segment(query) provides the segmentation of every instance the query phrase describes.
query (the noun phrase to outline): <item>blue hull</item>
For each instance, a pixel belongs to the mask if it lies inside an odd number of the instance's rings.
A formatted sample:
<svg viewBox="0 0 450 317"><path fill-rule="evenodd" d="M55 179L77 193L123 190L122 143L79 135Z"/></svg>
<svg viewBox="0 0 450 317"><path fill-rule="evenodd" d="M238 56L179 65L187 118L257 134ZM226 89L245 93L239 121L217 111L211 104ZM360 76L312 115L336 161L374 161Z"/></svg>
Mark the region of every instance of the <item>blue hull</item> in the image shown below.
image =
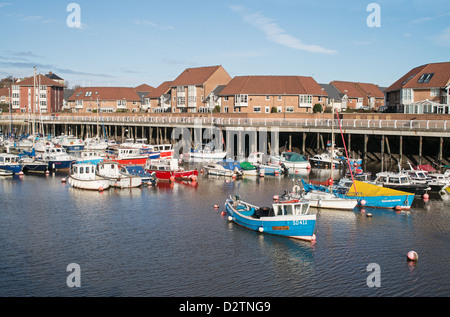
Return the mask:
<svg viewBox="0 0 450 317"><path fill-rule="evenodd" d="M414 199L414 195L399 195L397 196L358 196L358 206L363 207L383 208L388 209L394 209L399 207L402 209L409 209L411 206ZM349 196L348 198L354 199L355 197ZM366 201L363 205L362 200Z"/></svg>
<svg viewBox="0 0 450 317"><path fill-rule="evenodd" d="M100 158L100 159L83 160L76 161L78 162L76 163L90 163L96 165L104 160Z"/></svg>
<svg viewBox="0 0 450 317"><path fill-rule="evenodd" d="M84 145L71 145L69 146L63 146L66 150L67 152L82 151L84 149Z"/></svg>
<svg viewBox="0 0 450 317"><path fill-rule="evenodd" d="M315 221L316 223L315 216L311 215L302 219L297 219L293 220L285 219L277 220L275 216L273 219L267 220L268 216L266 219L257 219L243 213L238 212L231 207L231 201L227 199L226 206L226 211L227 213L235 223L248 229L275 235L300 239L310 241L314 239Z"/></svg>
<svg viewBox="0 0 450 317"><path fill-rule="evenodd" d="M25 172L41 172L43 173L47 171L48 169L48 164L42 164L26 163L25 165L24 163L23 170Z"/></svg>
<svg viewBox="0 0 450 317"><path fill-rule="evenodd" d="M48 161L48 169L53 170L65 169L70 168L71 164L74 162L76 162L76 160L70 160L66 161Z"/></svg>
<svg viewBox="0 0 450 317"><path fill-rule="evenodd" d="M19 173L22 169L22 165L0 165L0 169L5 170L11 171L15 174Z"/></svg>

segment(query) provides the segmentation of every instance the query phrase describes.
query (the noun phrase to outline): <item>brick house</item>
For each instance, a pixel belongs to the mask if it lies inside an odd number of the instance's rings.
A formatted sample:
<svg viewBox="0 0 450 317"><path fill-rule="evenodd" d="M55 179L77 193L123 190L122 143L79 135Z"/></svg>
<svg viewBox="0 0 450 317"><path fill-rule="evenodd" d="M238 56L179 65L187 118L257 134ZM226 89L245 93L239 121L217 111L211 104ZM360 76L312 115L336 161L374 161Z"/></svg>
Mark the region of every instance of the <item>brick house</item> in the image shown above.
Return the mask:
<svg viewBox="0 0 450 317"><path fill-rule="evenodd" d="M13 112L20 112L39 113L56 112L60 112L63 104L64 90L64 85L40 74L36 75L36 79L34 77L29 77L12 84L11 89L11 99ZM33 103L35 106L35 111L33 111Z"/></svg>
<svg viewBox="0 0 450 317"><path fill-rule="evenodd" d="M171 112L171 87L172 81L165 81L157 87L152 90L151 92L144 96L144 104L142 105L142 109L147 112L157 113L160 112Z"/></svg>
<svg viewBox="0 0 450 317"><path fill-rule="evenodd" d="M68 98L68 104L72 112L77 113L85 113L96 112L99 106L101 111L109 113L114 112L139 112L141 107L141 99L135 88L131 87L80 87L75 90L71 97Z"/></svg>
<svg viewBox="0 0 450 317"><path fill-rule="evenodd" d="M412 113L450 113L449 109L450 105L450 62L432 63L419 66L414 68L404 75L385 90L385 95L386 105L389 112Z"/></svg>
<svg viewBox="0 0 450 317"><path fill-rule="evenodd" d="M374 84L370 83L351 82L345 81L333 81L329 84L337 89L342 96L342 100L343 108L356 109L369 109L378 110L384 108L384 94L380 87Z"/></svg>
<svg viewBox="0 0 450 317"><path fill-rule="evenodd" d="M236 76L220 91L219 96L221 99L221 112L226 113L268 113L273 112L296 113L312 113L313 106L318 103L324 106L326 102L327 94L323 88L311 77L295 76Z"/></svg>
<svg viewBox="0 0 450 317"><path fill-rule="evenodd" d="M232 79L222 66L210 66L208 67L188 68L181 73L170 85L171 89L170 93L171 97L171 102L172 112L188 112L193 113L210 111L209 104L205 102L207 97L217 86L228 84Z"/></svg>

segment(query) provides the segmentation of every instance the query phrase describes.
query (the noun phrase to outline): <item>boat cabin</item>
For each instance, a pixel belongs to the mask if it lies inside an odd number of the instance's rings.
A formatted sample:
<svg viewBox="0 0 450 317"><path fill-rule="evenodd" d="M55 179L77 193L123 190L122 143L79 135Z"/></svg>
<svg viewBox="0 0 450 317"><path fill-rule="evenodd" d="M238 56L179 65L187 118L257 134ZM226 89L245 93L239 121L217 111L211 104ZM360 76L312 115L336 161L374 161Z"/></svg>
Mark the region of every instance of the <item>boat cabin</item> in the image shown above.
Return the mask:
<svg viewBox="0 0 450 317"><path fill-rule="evenodd" d="M387 184L396 184L394 185L403 184L409 184L411 183L410 179L407 175L403 174L388 174L382 173L378 175L375 181L376 183Z"/></svg>
<svg viewBox="0 0 450 317"><path fill-rule="evenodd" d="M115 178L120 177L120 174L119 163L114 161L104 161L97 164L97 170L98 175L106 177L110 177Z"/></svg>
<svg viewBox="0 0 450 317"><path fill-rule="evenodd" d="M95 165L90 163L76 163L78 164L73 164L71 170L71 176L77 179L84 180L93 180L95 179L96 169Z"/></svg>
<svg viewBox="0 0 450 317"><path fill-rule="evenodd" d="M299 200L301 201L289 202L285 202L277 204L273 204L273 208L274 216L289 216L304 215L308 214L309 206L310 206L309 201L303 201Z"/></svg>
<svg viewBox="0 0 450 317"><path fill-rule="evenodd" d="M5 164L14 164L19 163L20 157L17 155L7 153L3 153L1 154L0 155L0 163Z"/></svg>

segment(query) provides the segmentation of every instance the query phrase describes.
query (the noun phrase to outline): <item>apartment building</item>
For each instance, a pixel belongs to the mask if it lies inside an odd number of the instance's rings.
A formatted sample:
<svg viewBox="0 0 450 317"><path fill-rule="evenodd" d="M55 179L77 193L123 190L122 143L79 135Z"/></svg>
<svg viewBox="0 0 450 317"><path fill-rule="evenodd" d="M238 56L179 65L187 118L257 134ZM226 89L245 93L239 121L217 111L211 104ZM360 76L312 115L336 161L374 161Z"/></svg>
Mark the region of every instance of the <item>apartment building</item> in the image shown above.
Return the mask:
<svg viewBox="0 0 450 317"><path fill-rule="evenodd" d="M187 112L191 113L206 112L213 110L209 107L210 103L206 103L207 96L219 85L227 85L232 79L222 66L209 66L207 67L189 68L183 71L170 85L171 89L170 93L171 99L171 104L172 112L177 113Z"/></svg>
<svg viewBox="0 0 450 317"><path fill-rule="evenodd" d="M171 87L172 81L165 81L157 87L152 90L151 92L144 96L144 103L142 106L143 111L154 113L167 112L171 112Z"/></svg>
<svg viewBox="0 0 450 317"><path fill-rule="evenodd" d="M35 77L29 77L22 80L18 81L11 85L11 93L12 111L15 112L42 113L53 112L60 112L63 104L64 90L64 85L40 74Z"/></svg>
<svg viewBox="0 0 450 317"><path fill-rule="evenodd" d="M75 113L88 113L100 111L108 113L117 112L139 112L141 107L141 99L135 88L131 87L80 87L75 90L71 97L68 98L68 104L71 111Z"/></svg>
<svg viewBox="0 0 450 317"><path fill-rule="evenodd" d="M386 105L389 112L412 113L433 113L450 114L450 62L444 62L442 63L431 63L416 67L412 69L386 89L385 94Z"/></svg>
<svg viewBox="0 0 450 317"><path fill-rule="evenodd" d="M269 113L273 112L288 113L312 113L314 104L320 103L323 107L326 103L327 93L312 77L294 76L236 76L218 94L221 99L221 112L226 113Z"/></svg>
<svg viewBox="0 0 450 317"><path fill-rule="evenodd" d="M366 83L343 81L333 81L329 84L338 90L341 97L342 108L356 109L367 109L376 110L383 109L384 105L384 94L381 88L374 84L370 83Z"/></svg>

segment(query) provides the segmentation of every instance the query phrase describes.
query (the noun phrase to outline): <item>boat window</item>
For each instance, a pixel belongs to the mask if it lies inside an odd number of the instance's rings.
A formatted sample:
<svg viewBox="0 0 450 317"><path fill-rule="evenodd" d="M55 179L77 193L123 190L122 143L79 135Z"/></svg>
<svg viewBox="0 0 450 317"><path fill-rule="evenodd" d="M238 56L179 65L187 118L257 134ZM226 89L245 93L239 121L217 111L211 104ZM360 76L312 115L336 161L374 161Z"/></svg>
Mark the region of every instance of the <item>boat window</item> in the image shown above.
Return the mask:
<svg viewBox="0 0 450 317"><path fill-rule="evenodd" d="M283 214L288 215L293 215L293 205L286 205L284 206L285 208L285 213Z"/></svg>
<svg viewBox="0 0 450 317"><path fill-rule="evenodd" d="M299 215L302 214L302 204L296 204L295 206L294 204L295 210L295 215Z"/></svg>
<svg viewBox="0 0 450 317"><path fill-rule="evenodd" d="M280 205L273 205L274 213L275 216L280 216L282 214L281 207Z"/></svg>
<svg viewBox="0 0 450 317"><path fill-rule="evenodd" d="M82 167L79 168L79 173L82 174L84 173L84 168Z"/></svg>
<svg viewBox="0 0 450 317"><path fill-rule="evenodd" d="M73 172L76 173L78 173L78 167L76 166L73 167Z"/></svg>
<svg viewBox="0 0 450 317"><path fill-rule="evenodd" d="M382 183L386 182L386 180L387 180L385 176L380 176L379 178L379 182L383 182Z"/></svg>
<svg viewBox="0 0 450 317"><path fill-rule="evenodd" d="M0 157L0 162L4 162L4 158L2 157Z"/></svg>
<svg viewBox="0 0 450 317"><path fill-rule="evenodd" d="M400 183L399 178L393 177L395 178L390 178L390 182L395 184L399 184Z"/></svg>
<svg viewBox="0 0 450 317"><path fill-rule="evenodd" d="M90 171L89 167L86 167L86 173L90 173Z"/></svg>
<svg viewBox="0 0 450 317"><path fill-rule="evenodd" d="M307 203L303 204L302 205L302 214L307 214L308 210L308 206L309 207Z"/></svg>
<svg viewBox="0 0 450 317"><path fill-rule="evenodd" d="M408 179L405 177L400 179L400 183L404 184L408 183Z"/></svg>

